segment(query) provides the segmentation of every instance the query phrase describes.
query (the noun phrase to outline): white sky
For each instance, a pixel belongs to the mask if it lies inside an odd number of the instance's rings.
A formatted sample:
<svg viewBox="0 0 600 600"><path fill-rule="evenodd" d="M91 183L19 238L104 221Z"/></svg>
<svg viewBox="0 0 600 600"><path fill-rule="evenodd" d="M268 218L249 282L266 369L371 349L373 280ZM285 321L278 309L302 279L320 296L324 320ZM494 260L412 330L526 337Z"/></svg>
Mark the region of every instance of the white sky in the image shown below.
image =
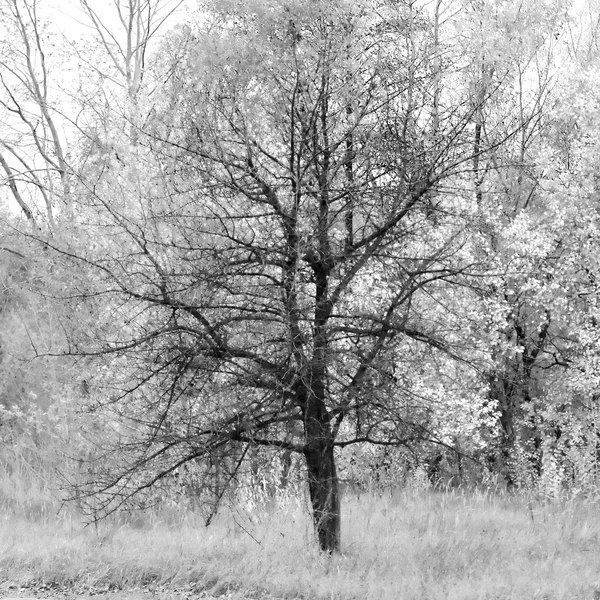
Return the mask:
<svg viewBox="0 0 600 600"><path fill-rule="evenodd" d="M82 10L79 0L40 0L40 8L44 16L63 34L71 41L76 41L92 34L93 30L89 23L89 20ZM115 4L120 0L90 0L90 5L101 18L103 23L117 31L122 27L119 22ZM188 0L183 0L177 11L166 21L164 30L168 30L188 13L192 3ZM157 0L162 4L169 7L178 5L180 0Z"/></svg>

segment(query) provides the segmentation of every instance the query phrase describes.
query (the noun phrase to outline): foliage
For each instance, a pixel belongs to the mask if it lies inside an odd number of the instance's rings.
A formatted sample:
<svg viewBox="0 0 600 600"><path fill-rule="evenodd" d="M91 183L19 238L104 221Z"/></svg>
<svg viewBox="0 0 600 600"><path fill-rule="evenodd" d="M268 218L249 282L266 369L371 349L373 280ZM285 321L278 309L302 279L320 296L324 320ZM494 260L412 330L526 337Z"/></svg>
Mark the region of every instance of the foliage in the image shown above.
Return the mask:
<svg viewBox="0 0 600 600"><path fill-rule="evenodd" d="M87 41L71 42L77 94L52 78L59 55L34 0L10 0L2 9L10 36L3 42L0 149L6 196L3 206L0 392L4 423L29 423L20 431L25 441L57 409L70 426L66 475L73 499L96 520L118 509L160 506L196 507L209 522L222 502L252 501L258 488L276 498L286 486L302 497L307 482L319 545L329 552L340 549L339 484L372 490L417 481L424 485L490 484L535 489L549 496L597 493L598 336L597 79L597 6L564 2L443 0L433 3L378 0L205 2L169 30L178 2L143 0L114 4L121 17L115 29L85 0L80 5L94 32ZM103 57L92 70L92 54Z"/></svg>

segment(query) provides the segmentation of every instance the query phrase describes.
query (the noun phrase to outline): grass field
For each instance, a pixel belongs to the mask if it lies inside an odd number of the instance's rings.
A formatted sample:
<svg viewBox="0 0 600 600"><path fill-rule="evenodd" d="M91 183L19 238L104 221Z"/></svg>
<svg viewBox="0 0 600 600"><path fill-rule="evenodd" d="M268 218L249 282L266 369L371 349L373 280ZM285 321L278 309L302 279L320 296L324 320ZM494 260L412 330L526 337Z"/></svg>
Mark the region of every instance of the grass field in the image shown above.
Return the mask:
<svg viewBox="0 0 600 600"><path fill-rule="evenodd" d="M316 551L308 512L304 500L285 499L267 509L252 512L227 506L208 529L195 515L151 514L126 525L116 520L85 528L73 511L61 511L57 516L49 510L26 511L24 505L0 518L0 577L18 586L49 586L87 590L165 586L171 589L195 590L241 598L406 599L516 599L592 599L600 588L600 502L580 499L549 502L529 497L466 492L400 491L393 494L346 495L343 502L343 546L341 555L327 558Z"/></svg>

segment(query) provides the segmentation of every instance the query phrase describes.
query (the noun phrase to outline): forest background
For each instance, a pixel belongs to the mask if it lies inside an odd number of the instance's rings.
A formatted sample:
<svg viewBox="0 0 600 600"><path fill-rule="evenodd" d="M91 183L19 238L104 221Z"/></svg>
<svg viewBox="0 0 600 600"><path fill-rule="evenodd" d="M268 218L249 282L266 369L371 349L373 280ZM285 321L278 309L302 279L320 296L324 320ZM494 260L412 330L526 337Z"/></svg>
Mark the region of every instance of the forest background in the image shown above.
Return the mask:
<svg viewBox="0 0 600 600"><path fill-rule="evenodd" d="M596 1L530 0L217 1L184 4L173 0L81 0L66 10L38 0L4 0L0 6L0 263L1 267L0 398L3 480L0 500L7 513L45 522L66 500L71 519L123 525L176 513L215 528L221 510L268 510L287 502L309 514L313 524L304 532L326 556L348 553L341 528L344 502L355 515L355 495L446 490L442 504L454 512L495 502L526 502L527 523L539 525L531 499L591 503L597 501L600 452L597 388L600 374L598 294L598 95L600 6ZM586 545L595 533L578 521ZM261 547L239 517L233 521Z"/></svg>

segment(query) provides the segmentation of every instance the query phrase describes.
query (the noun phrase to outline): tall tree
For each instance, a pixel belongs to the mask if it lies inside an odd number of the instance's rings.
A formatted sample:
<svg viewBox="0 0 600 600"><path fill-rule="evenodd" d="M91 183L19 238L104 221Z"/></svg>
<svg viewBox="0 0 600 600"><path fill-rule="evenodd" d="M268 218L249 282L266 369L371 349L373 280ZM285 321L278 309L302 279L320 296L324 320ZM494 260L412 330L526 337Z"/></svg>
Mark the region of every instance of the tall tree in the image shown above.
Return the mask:
<svg viewBox="0 0 600 600"><path fill-rule="evenodd" d="M333 553L340 546L340 506L335 450L355 443L400 444L423 434L418 411L408 412L394 389L394 355L406 340L442 346L426 310L427 303L452 280L472 267L467 228L474 214L473 202L445 187L474 160L469 128L475 113L468 84L462 86L453 69L444 70L430 16L410 2L314 2L308 7L281 1L209 6L197 31L182 30L184 54L173 56L162 100L154 105L156 119L139 133L135 172L147 176L126 182L127 165L89 186L78 208L86 227L71 246L53 245L90 270L84 295L104 301L94 303L103 328L71 351L98 355L106 364L95 385L112 385L113 393L91 395L89 408L106 417L115 444L83 489L97 515L109 512L184 466L234 445L274 447L303 455L320 548Z"/></svg>
<svg viewBox="0 0 600 600"><path fill-rule="evenodd" d="M565 2L513 2L509 0L495 5L468 1L464 6L474 17L459 24L467 41L467 50L473 58L471 76L478 107L473 126L472 188L480 214L478 238L487 276L480 290L481 307L485 322L481 327L488 339L489 362L484 369L488 377L489 399L497 408L499 416L497 446L488 448L490 466L504 477L509 485L540 475L542 433L539 427L544 372L560 363L561 318L555 309L559 300L553 275L562 259L559 231L565 224L560 208L548 199L542 185L544 166L540 162L541 140L549 123L548 115L551 98L551 66L559 44L560 30L567 19ZM496 136L503 140L507 130L519 130L510 143L496 148L483 157L479 153L481 142L489 147ZM510 106L508 119L503 110Z"/></svg>

